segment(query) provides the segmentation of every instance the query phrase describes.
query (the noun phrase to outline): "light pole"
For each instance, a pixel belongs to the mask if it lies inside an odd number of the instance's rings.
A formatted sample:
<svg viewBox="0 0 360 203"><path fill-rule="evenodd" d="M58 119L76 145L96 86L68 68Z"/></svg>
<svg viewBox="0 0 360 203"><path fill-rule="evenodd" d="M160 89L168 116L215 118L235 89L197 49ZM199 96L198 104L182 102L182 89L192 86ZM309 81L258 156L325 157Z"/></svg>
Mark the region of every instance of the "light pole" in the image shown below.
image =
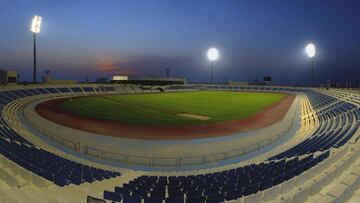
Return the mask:
<svg viewBox="0 0 360 203"><path fill-rule="evenodd" d="M37 82L36 77L36 36L40 31L41 24L42 18L43 17L35 15L32 20L31 29L32 35L33 33L33 44L34 42L33 49L33 82L35 83Z"/></svg>
<svg viewBox="0 0 360 203"><path fill-rule="evenodd" d="M311 85L313 88L314 84L314 58L316 54L316 48L314 44L313 43L309 43L305 48L305 51L307 55L311 60Z"/></svg>
<svg viewBox="0 0 360 203"><path fill-rule="evenodd" d="M217 49L215 48L210 48L207 53L207 56L211 63L211 83L213 83L213 66L214 60L215 62L218 58L219 57L219 53Z"/></svg>

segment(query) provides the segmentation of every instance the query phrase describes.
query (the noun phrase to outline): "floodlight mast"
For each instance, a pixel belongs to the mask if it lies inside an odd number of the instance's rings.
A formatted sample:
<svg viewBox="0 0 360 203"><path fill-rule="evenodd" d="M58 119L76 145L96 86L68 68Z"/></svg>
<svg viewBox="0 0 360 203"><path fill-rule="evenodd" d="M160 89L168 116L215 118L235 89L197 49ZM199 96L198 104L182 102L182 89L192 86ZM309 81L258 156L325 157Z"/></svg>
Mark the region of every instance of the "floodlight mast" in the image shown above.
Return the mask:
<svg viewBox="0 0 360 203"><path fill-rule="evenodd" d="M42 17L40 16L35 15L32 20L32 22L30 31L32 32L33 36L33 41L34 45L33 46L34 50L33 60L33 83L35 83L37 82L36 75L36 35L41 32L40 31L42 19Z"/></svg>
<svg viewBox="0 0 360 203"><path fill-rule="evenodd" d="M314 58L311 58L311 86L314 87Z"/></svg>
<svg viewBox="0 0 360 203"><path fill-rule="evenodd" d="M316 48L314 44L312 43L310 43L306 46L305 51L307 55L311 60L311 85L313 88L314 84L314 58L316 54Z"/></svg>
<svg viewBox="0 0 360 203"><path fill-rule="evenodd" d="M213 83L213 65L214 61L216 61L218 59L219 55L218 50L215 48L210 48L207 53L208 59L210 60L211 64L211 83Z"/></svg>

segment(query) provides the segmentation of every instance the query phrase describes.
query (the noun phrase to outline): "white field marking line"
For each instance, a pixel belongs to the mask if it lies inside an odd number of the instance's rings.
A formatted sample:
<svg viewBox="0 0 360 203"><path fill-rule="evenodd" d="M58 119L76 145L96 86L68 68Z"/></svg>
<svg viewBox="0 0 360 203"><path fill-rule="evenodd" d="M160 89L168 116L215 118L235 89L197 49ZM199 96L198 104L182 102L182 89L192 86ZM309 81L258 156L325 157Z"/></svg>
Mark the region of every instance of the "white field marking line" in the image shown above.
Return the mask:
<svg viewBox="0 0 360 203"><path fill-rule="evenodd" d="M179 113L175 115L188 118L190 118L198 120L208 120L212 118L210 117L201 115L186 113Z"/></svg>

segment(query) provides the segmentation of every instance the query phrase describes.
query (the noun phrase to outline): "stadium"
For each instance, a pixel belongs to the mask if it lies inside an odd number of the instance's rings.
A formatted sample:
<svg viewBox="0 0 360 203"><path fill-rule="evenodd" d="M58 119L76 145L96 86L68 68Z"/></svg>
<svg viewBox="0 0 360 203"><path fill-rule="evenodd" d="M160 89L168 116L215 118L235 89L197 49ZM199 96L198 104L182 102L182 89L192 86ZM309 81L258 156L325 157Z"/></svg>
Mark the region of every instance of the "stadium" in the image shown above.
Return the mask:
<svg viewBox="0 0 360 203"><path fill-rule="evenodd" d="M166 68L166 77L156 75L156 69L151 69L147 76L125 75L117 70L107 79L96 73L97 81L84 81L63 79L57 80L52 78L46 69L42 82L36 81L36 38L40 32L42 17L35 15L32 22L31 31L34 40L33 73L31 82L25 80L21 81L16 71L0 70L0 202L13 203L31 202L58 203L210 203L229 202L252 203L301 203L360 202L360 91L355 82L345 88L339 85L317 84L314 80L314 60L317 55L315 44L309 42L305 48L305 54L311 65L311 82L299 85L274 82L271 74L267 74L262 81L219 81L213 73L214 67L220 59L220 50L212 47L206 51L207 62L210 62L211 80L206 82L198 82L191 79L197 70L192 70L187 74L171 76ZM79 57L74 52L69 54ZM7 60L0 57L0 62ZM106 63L106 67L113 66Z"/></svg>
<svg viewBox="0 0 360 203"><path fill-rule="evenodd" d="M340 90L266 86L194 85L170 85L162 92L135 85L87 85L57 86L16 87L1 89L2 115L1 119L2 163L2 178L7 185L25 193L24 197L39 201L36 197L48 201L83 202L88 196L109 201L120 202L221 202L225 201L264 202L278 201L301 202L312 199L319 198L326 202L338 198L349 200L359 184L359 166L357 161L360 152L357 143L359 137L360 113L360 95ZM152 116L155 112L144 112L148 115L137 115L138 109L133 109L122 117L112 117L114 100L128 101L119 105L137 105L155 111L167 109L176 115L170 118L156 114L156 119ZM209 112L208 107L201 104L206 93L213 99L229 97L220 101L240 103L253 111L247 112L234 112L235 117L224 109L225 105L215 109L216 102L207 102L216 113ZM93 113L88 106L93 102L103 109L108 106L112 111L99 115ZM207 115L211 119L177 116L178 112L194 115ZM188 105L170 104L174 97L190 101ZM115 128L101 122L129 122ZM331 192L339 187L343 189L341 195L337 197L330 196ZM263 114L267 115L280 114L272 119L260 120ZM329 194L320 197L318 193L329 186ZM56 190L57 197L43 199ZM256 98L248 104L240 101ZM8 193L4 198L12 198L13 193ZM97 101L105 98L113 98L108 101ZM79 112L68 113L73 108ZM100 128L95 126L95 122L100 122ZM235 125L246 126L245 130ZM130 106L116 108L124 110ZM32 195L35 189L37 195Z"/></svg>

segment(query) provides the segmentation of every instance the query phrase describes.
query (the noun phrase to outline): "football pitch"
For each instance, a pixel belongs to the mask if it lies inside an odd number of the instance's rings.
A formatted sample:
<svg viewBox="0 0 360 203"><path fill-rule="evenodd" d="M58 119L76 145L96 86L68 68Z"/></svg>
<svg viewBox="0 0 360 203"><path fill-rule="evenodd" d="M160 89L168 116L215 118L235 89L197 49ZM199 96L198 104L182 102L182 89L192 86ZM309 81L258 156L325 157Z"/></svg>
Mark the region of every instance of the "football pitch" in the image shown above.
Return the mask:
<svg viewBox="0 0 360 203"><path fill-rule="evenodd" d="M201 91L197 92L187 92L167 93L145 94L121 95L93 96L80 97L67 100L59 105L65 111L78 115L97 119L113 121L130 124L153 125L190 125L212 123L245 118L249 117L273 105L278 102L286 96L286 94L276 93L246 92L214 91Z"/></svg>

